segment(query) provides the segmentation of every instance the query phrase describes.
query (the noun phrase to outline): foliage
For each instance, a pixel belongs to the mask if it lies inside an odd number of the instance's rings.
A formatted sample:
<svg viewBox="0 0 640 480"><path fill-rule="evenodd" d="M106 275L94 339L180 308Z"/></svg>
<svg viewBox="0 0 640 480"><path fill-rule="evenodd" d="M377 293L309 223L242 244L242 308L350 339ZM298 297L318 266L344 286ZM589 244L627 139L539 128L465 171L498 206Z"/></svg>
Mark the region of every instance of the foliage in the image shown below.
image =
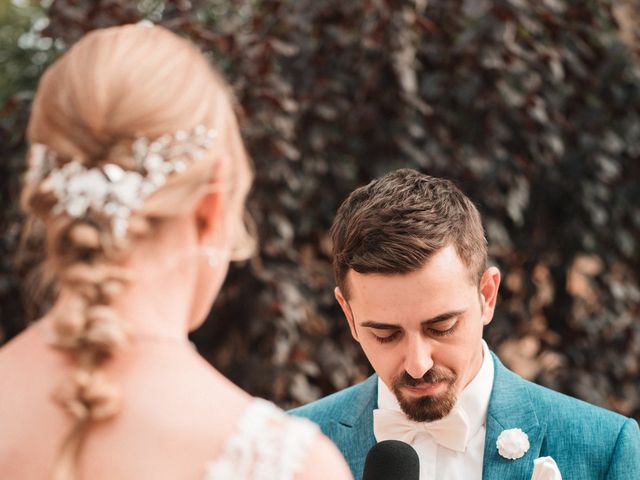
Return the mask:
<svg viewBox="0 0 640 480"><path fill-rule="evenodd" d="M640 63L620 40L611 0L589 2L514 0L352 0L141 1L54 1L49 11L50 23L43 36L67 45L92 28L134 21L146 16L196 41L231 80L245 117L244 133L255 163L257 178L250 206L260 228L261 248L258 259L232 270L210 321L193 336L202 353L240 386L286 406L307 401L364 378L370 372L333 299L327 231L338 205L352 189L391 169L407 166L454 179L476 202L483 213L493 259L505 274L496 320L487 330L488 341L507 363L528 378L640 419L640 289L638 278L640 263ZM12 209L2 211L4 263L16 245L16 168L5 171L22 140L27 101L8 111L6 107L24 94L17 93L4 100L2 135L18 139L8 154L3 149L1 200ZM16 275L3 264L0 289L3 326L10 337L19 314ZM32 90L33 82L13 85Z"/></svg>
<svg viewBox="0 0 640 480"><path fill-rule="evenodd" d="M40 4L24 2L2 2L0 6L0 63L2 67L0 75L0 175L0 203L3 207L0 216L0 297L0 338L14 336L24 325L24 311L19 301L21 282L14 268L14 258L20 232L20 216L17 199L24 165L23 153L24 133L33 92L44 67L52 60L63 46L61 42L41 36L40 32L48 25L45 9Z"/></svg>

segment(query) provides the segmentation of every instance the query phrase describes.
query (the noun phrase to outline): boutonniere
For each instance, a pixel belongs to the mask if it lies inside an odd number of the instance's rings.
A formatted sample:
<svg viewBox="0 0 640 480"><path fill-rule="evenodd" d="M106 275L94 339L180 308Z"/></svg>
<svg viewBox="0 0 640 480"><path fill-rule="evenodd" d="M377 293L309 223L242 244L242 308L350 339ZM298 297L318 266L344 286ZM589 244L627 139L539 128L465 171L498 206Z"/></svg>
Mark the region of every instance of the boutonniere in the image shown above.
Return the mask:
<svg viewBox="0 0 640 480"><path fill-rule="evenodd" d="M523 457L530 447L528 436L520 428L513 428L502 431L497 440L496 445L499 453L502 457L513 460Z"/></svg>

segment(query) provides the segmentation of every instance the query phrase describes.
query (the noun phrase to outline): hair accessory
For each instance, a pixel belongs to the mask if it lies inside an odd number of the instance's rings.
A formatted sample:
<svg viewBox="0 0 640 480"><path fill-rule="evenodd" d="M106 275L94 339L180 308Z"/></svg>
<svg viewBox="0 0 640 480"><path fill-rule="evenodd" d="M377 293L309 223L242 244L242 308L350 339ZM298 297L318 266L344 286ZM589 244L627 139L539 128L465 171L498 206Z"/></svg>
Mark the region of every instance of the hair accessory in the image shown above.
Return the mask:
<svg viewBox="0 0 640 480"><path fill-rule="evenodd" d="M162 186L171 174L184 171L192 161L202 157L217 136L217 131L199 125L188 131L178 131L171 135L164 135L152 141L145 137L137 137L132 144L132 155L135 162L135 170L125 170L118 165L111 163L87 169L79 159L74 158L62 165L58 165L58 155L44 144L32 144L30 152L30 168L25 179L29 183L45 181L45 189L53 193L57 201L52 210L54 214L65 214L75 218L87 217L88 212L92 211L110 219L113 234L117 237L125 237L131 212L141 207L145 199Z"/></svg>

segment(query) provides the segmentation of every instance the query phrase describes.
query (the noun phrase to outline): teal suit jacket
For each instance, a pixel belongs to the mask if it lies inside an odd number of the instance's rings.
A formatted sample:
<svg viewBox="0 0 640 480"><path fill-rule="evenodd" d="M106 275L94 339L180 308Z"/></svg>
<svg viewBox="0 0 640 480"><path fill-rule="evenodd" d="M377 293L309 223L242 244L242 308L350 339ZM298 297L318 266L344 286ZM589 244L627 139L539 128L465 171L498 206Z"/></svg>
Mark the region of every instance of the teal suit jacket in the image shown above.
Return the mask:
<svg viewBox="0 0 640 480"><path fill-rule="evenodd" d="M488 409L482 479L487 480L530 480L533 470L533 459L550 455L556 462L564 480L640 480L640 430L634 420L556 392L527 381L509 370L493 355L495 370L494 383ZM355 479L361 479L367 453L376 442L373 431L373 410L377 408L377 376L373 375L364 382L288 412L294 415L308 418L318 424L325 435L332 439L347 460ZM530 450L521 459L509 460L500 456L496 447L497 439L502 430L518 427L529 436Z"/></svg>

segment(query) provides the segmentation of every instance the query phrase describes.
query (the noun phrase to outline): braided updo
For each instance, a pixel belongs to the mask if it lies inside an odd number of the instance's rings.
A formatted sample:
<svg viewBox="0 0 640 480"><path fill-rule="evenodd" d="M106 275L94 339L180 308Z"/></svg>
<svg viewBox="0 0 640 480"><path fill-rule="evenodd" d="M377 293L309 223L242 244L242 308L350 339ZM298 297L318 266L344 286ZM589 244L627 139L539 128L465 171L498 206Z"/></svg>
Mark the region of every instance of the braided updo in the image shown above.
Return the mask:
<svg viewBox="0 0 640 480"><path fill-rule="evenodd" d="M69 215L56 209L56 199L47 185L48 177L26 180L21 202L26 213L44 225L46 251L45 270L65 296L59 298L50 313L50 345L73 359L74 369L53 394L53 398L73 419L73 427L64 441L54 469L53 479L64 480L75 478L77 457L88 429L93 422L106 420L117 414L120 408L119 388L102 372L104 364L128 344L130 328L110 305L133 278L119 262L139 239L148 237L158 222L194 207L205 184L210 181L217 163L225 163L215 172L224 172L215 181L226 183L229 207L226 215L237 217L238 226L242 226L244 198L251 179L251 169L239 132L228 87L199 51L189 43L163 28L130 25L93 31L79 41L44 73L35 98L28 129L28 138L32 145L40 144L56 154L56 161L61 166L72 161L80 162L86 168L96 168L108 164L116 165L126 172L136 168L131 155L133 142L140 137L152 139L202 125L219 132L214 146L185 170L174 174L137 209L130 213L125 236L115 235L108 220L96 212L80 216ZM238 228L234 246L238 256L247 256L254 244L245 228Z"/></svg>

